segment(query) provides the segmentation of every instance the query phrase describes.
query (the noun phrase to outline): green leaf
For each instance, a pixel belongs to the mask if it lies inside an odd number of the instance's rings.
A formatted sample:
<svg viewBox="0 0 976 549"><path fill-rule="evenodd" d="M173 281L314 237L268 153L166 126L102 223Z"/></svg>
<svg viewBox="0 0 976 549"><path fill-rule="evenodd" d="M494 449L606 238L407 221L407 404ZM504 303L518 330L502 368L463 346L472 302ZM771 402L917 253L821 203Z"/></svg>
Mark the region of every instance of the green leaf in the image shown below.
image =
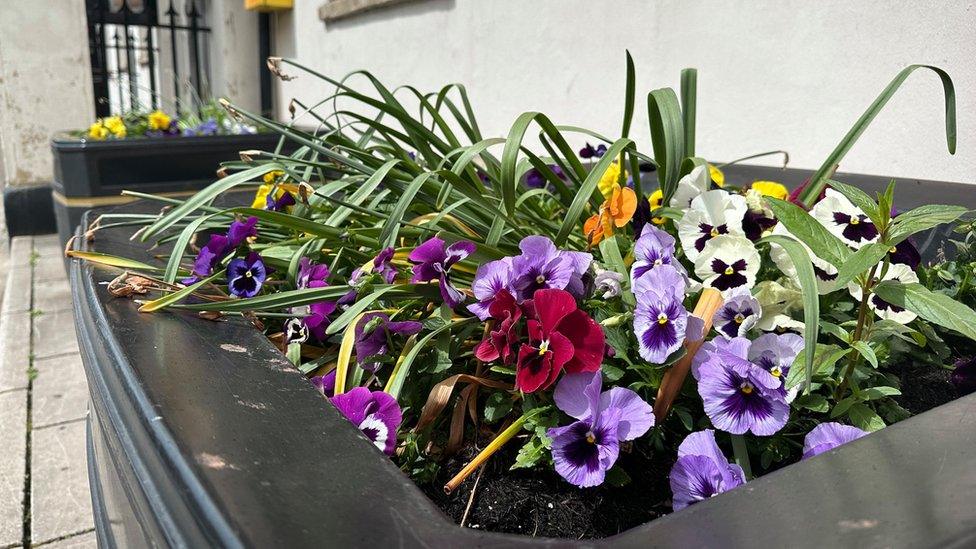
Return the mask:
<svg viewBox="0 0 976 549"><path fill-rule="evenodd" d="M851 345L854 349L872 365L876 369L880 366L876 355L874 351L866 341L854 341Z"/></svg>
<svg viewBox="0 0 976 549"><path fill-rule="evenodd" d="M826 398L822 395L814 393L809 394L799 395L793 402L794 407L803 408L816 412L824 413L829 410L829 404Z"/></svg>
<svg viewBox="0 0 976 549"><path fill-rule="evenodd" d="M146 271L158 271L160 268L139 261L104 253L73 250L68 250L65 254L69 257L81 259L94 263L127 269L136 269Z"/></svg>
<svg viewBox="0 0 976 549"><path fill-rule="evenodd" d="M840 401L835 405L831 411L830 416L832 418L836 418L841 416L847 412L854 405L859 401L855 396L850 396Z"/></svg>
<svg viewBox="0 0 976 549"><path fill-rule="evenodd" d="M937 67L929 65L910 65L901 71L866 110L810 179L810 183L800 196L802 203L809 207L821 193L827 182L826 178L833 172L866 129L911 73L920 68L926 68L935 72L941 80L945 97L946 136L949 153L955 155L956 141L956 111L954 86L947 72Z"/></svg>
<svg viewBox="0 0 976 549"><path fill-rule="evenodd" d="M814 360L819 330L819 297L817 283L811 260L806 250L794 239L786 236L776 235L764 237L761 241L778 244L786 251L796 268L798 281L802 290L804 319L804 349L806 381L804 392L809 392L811 386Z"/></svg>
<svg viewBox="0 0 976 549"><path fill-rule="evenodd" d="M648 117L652 142L658 177L663 196L662 204L668 204L676 188L681 161L684 157L684 133L681 110L678 99L673 89L669 88L662 88L650 92L647 97Z"/></svg>
<svg viewBox="0 0 976 549"><path fill-rule="evenodd" d="M686 68L681 71L681 84L680 88L681 96L681 109L683 121L684 137L684 157L695 157L696 104L697 86L697 70L693 68Z"/></svg>
<svg viewBox="0 0 976 549"><path fill-rule="evenodd" d="M628 485L632 480L631 478L627 473L619 464L617 464L608 470L605 477L605 481L608 485L619 488Z"/></svg>
<svg viewBox="0 0 976 549"><path fill-rule="evenodd" d="M331 335L343 330L352 320L371 306L385 294L396 288L398 286L388 286L376 290L370 294L357 300L354 304L350 306L326 328L326 334Z"/></svg>
<svg viewBox="0 0 976 549"><path fill-rule="evenodd" d="M495 392L489 396L486 402L484 412L485 420L489 423L494 423L508 415L511 411L513 405L511 397L507 394L503 392Z"/></svg>
<svg viewBox="0 0 976 549"><path fill-rule="evenodd" d="M379 240L383 247L395 247L399 228L405 213L412 203L414 198L424 183L434 175L434 172L426 172L413 179L400 196L394 208L389 217L384 224Z"/></svg>
<svg viewBox="0 0 976 549"><path fill-rule="evenodd" d="M873 267L879 264L884 257L890 252L890 245L878 242L875 242L864 246L855 252L843 263L838 268L837 278L833 281L837 288L842 288L857 277L868 272Z"/></svg>
<svg viewBox="0 0 976 549"><path fill-rule="evenodd" d="M629 50L625 50L626 56L626 81L624 110L621 137L628 137L633 118L635 101L636 79L634 62Z"/></svg>
<svg viewBox="0 0 976 549"><path fill-rule="evenodd" d="M900 214L893 221L889 236L890 245L896 245L906 239L913 234L930 229L939 225L953 222L969 212L966 208L960 206L946 205L925 205Z"/></svg>
<svg viewBox="0 0 976 549"><path fill-rule="evenodd" d="M395 159L385 163L375 172L358 188L352 193L349 196L346 200L350 205L359 206L367 199L371 197L376 188L381 184L392 168L402 161ZM335 227L340 225L353 211L349 206L340 206L334 210L332 214L325 220L325 224Z"/></svg>
<svg viewBox="0 0 976 549"><path fill-rule="evenodd" d="M168 259L166 269L164 273L164 281L171 284L175 282L184 252L194 234L198 231L200 226L212 216L205 215L198 218L188 224L180 234L176 241Z"/></svg>
<svg viewBox="0 0 976 549"><path fill-rule="evenodd" d="M160 310L185 298L206 284L219 277L224 275L223 271L219 270L210 276L180 290L163 296L155 300L143 304L138 308L139 312L152 312Z"/></svg>
<svg viewBox="0 0 976 549"><path fill-rule="evenodd" d="M815 255L840 268L853 253L845 243L835 236L803 209L791 203L766 196L766 202L770 207L778 220L783 223L792 235L808 246Z"/></svg>
<svg viewBox="0 0 976 549"><path fill-rule="evenodd" d="M551 442L547 443L543 437L534 434L520 449L517 454L514 463L511 467L511 469L529 468L533 467L548 454L548 446Z"/></svg>
<svg viewBox="0 0 976 549"><path fill-rule="evenodd" d="M848 414L854 426L869 432L876 431L885 427L886 425L883 419L868 406L864 404L859 403L850 407Z"/></svg>
<svg viewBox="0 0 976 549"><path fill-rule="evenodd" d="M882 299L892 304L916 313L922 318L930 322L959 332L971 339L976 340L976 312L967 306L943 294L930 291L918 283L904 284L892 281L883 281L874 287L875 293Z"/></svg>
<svg viewBox="0 0 976 549"><path fill-rule="evenodd" d="M879 228L883 226L879 206L872 198L859 188L836 181L827 179L828 185L843 195L855 206L864 211L874 224Z"/></svg>
<svg viewBox="0 0 976 549"><path fill-rule="evenodd" d="M872 387L865 389L860 392L860 396L866 400L875 400L882 399L887 397L901 395L901 391L893 387L885 386L878 386L876 387Z"/></svg>

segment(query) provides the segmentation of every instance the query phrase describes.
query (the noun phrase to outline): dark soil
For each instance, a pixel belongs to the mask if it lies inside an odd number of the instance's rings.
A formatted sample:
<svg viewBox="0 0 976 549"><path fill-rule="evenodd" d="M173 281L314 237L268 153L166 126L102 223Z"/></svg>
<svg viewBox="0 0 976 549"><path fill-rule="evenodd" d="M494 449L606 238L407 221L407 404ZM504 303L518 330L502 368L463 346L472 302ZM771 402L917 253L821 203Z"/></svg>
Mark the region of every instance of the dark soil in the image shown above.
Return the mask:
<svg viewBox="0 0 976 549"><path fill-rule="evenodd" d="M909 362L892 367L888 369L902 380L901 389L902 395L894 397L895 401L914 415L924 412L953 400L959 396L955 388L949 381L952 371L941 367L915 362Z"/></svg>
<svg viewBox="0 0 976 549"><path fill-rule="evenodd" d="M668 452L652 453L636 446L629 452L622 452L617 464L631 475L631 482L619 488L605 484L596 488L580 489L568 483L551 470L509 470L519 444L513 442L510 448L503 449L487 463L477 488L466 526L485 530L544 537L574 538L599 538L613 535L671 512L670 490L667 477L675 457ZM451 495L444 494L441 487L477 453L470 445L444 464L436 480L421 488L444 512L457 522L461 521L477 475L473 474Z"/></svg>

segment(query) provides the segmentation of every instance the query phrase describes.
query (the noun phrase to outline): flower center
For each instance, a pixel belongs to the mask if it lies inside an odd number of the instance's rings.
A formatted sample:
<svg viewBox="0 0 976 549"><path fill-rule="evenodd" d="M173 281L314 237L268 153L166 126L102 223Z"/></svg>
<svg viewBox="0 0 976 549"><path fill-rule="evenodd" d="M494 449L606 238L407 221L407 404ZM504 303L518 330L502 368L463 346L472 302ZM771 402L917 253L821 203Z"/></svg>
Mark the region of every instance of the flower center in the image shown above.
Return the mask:
<svg viewBox="0 0 976 549"><path fill-rule="evenodd" d="M588 431L587 432L585 438L587 442L591 444L595 444L596 439L595 435L592 430Z"/></svg>
<svg viewBox="0 0 976 549"><path fill-rule="evenodd" d="M663 260L660 258L656 258L658 259L655 259L653 264L656 266L659 266L663 264Z"/></svg>
<svg viewBox="0 0 976 549"><path fill-rule="evenodd" d="M858 225L860 222L859 217L855 216L852 215L850 218L850 224L853 225Z"/></svg>
<svg viewBox="0 0 976 549"><path fill-rule="evenodd" d="M774 366L770 371L771 374L777 378L782 376L782 371L780 367L778 366Z"/></svg>
<svg viewBox="0 0 976 549"><path fill-rule="evenodd" d="M661 325L666 325L669 320L668 316L664 313L663 312L658 315L657 322Z"/></svg>
<svg viewBox="0 0 976 549"><path fill-rule="evenodd" d="M889 251L892 254L897 253L897 248L896 246L892 246Z"/></svg>
<svg viewBox="0 0 976 549"><path fill-rule="evenodd" d="M735 272L732 266L728 266L724 271L724 274L727 275L731 275Z"/></svg>
<svg viewBox="0 0 976 549"><path fill-rule="evenodd" d="M544 275L541 274L537 276L535 280L537 284L543 284L547 281Z"/></svg>
<svg viewBox="0 0 976 549"><path fill-rule="evenodd" d="M539 356L541 356L548 352L549 348L549 344L550 344L548 340L544 340L546 341L542 341L539 347Z"/></svg>
<svg viewBox="0 0 976 549"><path fill-rule="evenodd" d="M713 227L710 232L710 236L714 238L715 237L719 236L720 232L719 233L718 229Z"/></svg>
<svg viewBox="0 0 976 549"><path fill-rule="evenodd" d="M751 394L754 390L754 386L748 381L745 381L740 384L740 389L742 393L747 395Z"/></svg>
<svg viewBox="0 0 976 549"><path fill-rule="evenodd" d="M246 270L248 271L245 271L244 275L246 278L250 278L253 276L251 271L250 270Z"/></svg>
<svg viewBox="0 0 976 549"><path fill-rule="evenodd" d="M735 323L737 324L741 324L743 323L745 318L741 313L737 313L734 318Z"/></svg>

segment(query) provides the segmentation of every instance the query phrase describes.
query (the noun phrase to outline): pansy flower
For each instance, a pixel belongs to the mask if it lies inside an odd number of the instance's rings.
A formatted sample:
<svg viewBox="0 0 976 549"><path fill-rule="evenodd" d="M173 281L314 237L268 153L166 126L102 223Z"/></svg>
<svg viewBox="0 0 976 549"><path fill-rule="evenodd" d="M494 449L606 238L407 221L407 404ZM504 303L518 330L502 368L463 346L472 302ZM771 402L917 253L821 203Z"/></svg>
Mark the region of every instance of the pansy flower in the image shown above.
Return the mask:
<svg viewBox="0 0 976 549"><path fill-rule="evenodd" d="M526 310L528 341L521 344L518 352L515 387L519 390L528 393L547 388L555 381L563 369L570 373L598 371L604 354L605 342L602 328L588 315L577 307L575 299L568 291L553 289L542 289L535 292L532 299L523 305Z"/></svg>
<svg viewBox="0 0 976 549"><path fill-rule="evenodd" d="M336 369L332 369L331 371L323 376L312 376L309 380L316 389L325 396L331 398L334 394L337 371Z"/></svg>
<svg viewBox="0 0 976 549"><path fill-rule="evenodd" d="M667 220L667 218L661 217L650 217L651 212L663 205L663 190L657 189L649 196L646 205L646 214L642 214L643 207L644 203L639 203L638 207L638 211L635 215L635 234L640 234L645 224L650 221L657 225L663 225ZM640 218L642 222L639 227L637 221L638 215L647 216Z"/></svg>
<svg viewBox="0 0 976 549"><path fill-rule="evenodd" d="M749 290L742 288L732 291L729 297L714 315L714 325L716 330L727 339L744 336L758 321L762 313L762 309L758 300L754 298Z"/></svg>
<svg viewBox="0 0 976 549"><path fill-rule="evenodd" d="M596 266L594 269L595 276L593 281L597 293L604 299L610 299L619 296L622 290L621 283L625 276L613 270L604 269Z"/></svg>
<svg viewBox="0 0 976 549"><path fill-rule="evenodd" d="M308 339L310 335L309 330L301 318L289 318L284 324L283 330L285 342L289 344L294 343L305 343Z"/></svg>
<svg viewBox="0 0 976 549"><path fill-rule="evenodd" d="M442 300L450 307L454 308L464 300L464 294L454 287L449 278L449 273L452 266L475 252L476 247L473 242L462 240L448 246L443 240L434 236L410 252L408 259L414 263L412 283L438 280Z"/></svg>
<svg viewBox="0 0 976 549"><path fill-rule="evenodd" d="M900 324L908 324L917 318L917 314L913 312L892 304L884 300L876 294L872 294L868 302L869 308L873 310L880 318L894 321ZM917 275L909 266L902 264L890 264L881 280L888 281L895 281L904 284L916 283L920 280ZM847 286L850 293L859 303L863 294L859 284L852 282Z"/></svg>
<svg viewBox="0 0 976 549"><path fill-rule="evenodd" d="M598 187L605 200L609 200L612 196L614 187L619 185L621 170L618 160L614 160L610 164L598 183ZM625 173L625 180L626 178L626 171Z"/></svg>
<svg viewBox="0 0 976 549"><path fill-rule="evenodd" d="M675 268L681 273L685 269L675 257L675 241L674 237L662 230L651 225L645 225L642 230L635 244L634 251L634 262L631 268L631 275L632 283L654 268L664 265L669 265Z"/></svg>
<svg viewBox="0 0 976 549"><path fill-rule="evenodd" d="M891 248L888 255L891 263L908 265L913 271L917 270L921 262L921 256L913 240L910 237ZM893 206L891 212L891 218L894 219L900 214Z"/></svg>
<svg viewBox="0 0 976 549"><path fill-rule="evenodd" d="M868 433L858 428L834 422L820 424L809 432L804 439L802 459L806 459L820 454L867 435Z"/></svg>
<svg viewBox="0 0 976 549"><path fill-rule="evenodd" d="M762 436L772 435L785 426L789 416L789 406L782 391L782 380L748 359L749 342L744 338L734 338L723 344L717 343L717 348L700 350L699 354L705 353L697 368L693 368L693 373L698 379L698 390L703 402L705 412L715 427L733 434L743 434L747 432Z"/></svg>
<svg viewBox="0 0 976 549"><path fill-rule="evenodd" d="M259 220L255 217L250 217L244 221L234 221L230 226L226 235L211 235L207 244L200 249L194 262L194 266L191 276L181 281L184 284L191 284L212 274L215 267L247 239L257 235L256 225Z"/></svg>
<svg viewBox="0 0 976 549"><path fill-rule="evenodd" d="M555 389L553 397L558 408L578 421L566 426L550 428L546 434L552 439L552 453L555 469L565 480L579 487L590 487L602 484L608 471L618 459L620 442L632 440L643 435L656 423L652 407L631 390L618 386L602 393L602 374L597 371L590 373L582 373L565 375Z"/></svg>
<svg viewBox="0 0 976 549"><path fill-rule="evenodd" d="M803 348L804 341L802 336L792 333L784 333L780 334L770 333L762 335L751 342L747 356L748 360L764 369L780 380L780 391L785 397L788 402L792 402L801 386L797 385L787 391L786 382L791 367L797 356Z"/></svg>
<svg viewBox="0 0 976 549"><path fill-rule="evenodd" d="M331 322L330 315L335 312L337 306L336 302L326 301L309 304L304 310L304 315L301 319L305 327L311 335L321 342L325 341L327 336L326 331Z"/></svg>
<svg viewBox="0 0 976 549"><path fill-rule="evenodd" d="M492 316L489 309L492 303L501 290L506 290L511 296L512 264L512 257L508 257L482 264L477 269L471 288L477 302L467 306L468 310L483 321Z"/></svg>
<svg viewBox="0 0 976 549"><path fill-rule="evenodd" d="M725 184L725 175L723 171L719 168L711 164L708 164L709 177L712 183L718 188L723 188Z"/></svg>
<svg viewBox="0 0 976 549"><path fill-rule="evenodd" d="M810 211L811 215L832 233L853 248L859 248L869 243L877 241L879 234L876 227L863 211L855 206L843 195L832 189L826 189L825 198L816 203Z"/></svg>
<svg viewBox="0 0 976 549"><path fill-rule="evenodd" d="M953 367L953 371L950 377L950 381L956 389L958 396L964 396L976 392L976 358L970 357L964 357L955 361Z"/></svg>
<svg viewBox="0 0 976 549"><path fill-rule="evenodd" d="M529 188L544 188L547 184L547 180L537 168L530 168L525 175L525 185ZM566 182L567 178L563 170L558 165L551 164L547 167L561 180Z"/></svg>
<svg viewBox="0 0 976 549"><path fill-rule="evenodd" d="M531 298L538 289L565 289L575 296L582 297L584 290L582 277L589 269L593 256L586 252L560 251L548 237L535 235L523 238L519 245L522 253L512 259L512 272L511 287L518 302Z"/></svg>
<svg viewBox="0 0 976 549"><path fill-rule="evenodd" d="M838 270L829 262L816 255L806 244L792 235L783 223L778 223L773 229L772 234L791 237L804 249L810 258L816 279L819 295L825 295L837 290L836 282ZM798 280L798 273L792 259L783 247L777 244L770 244L770 258L781 272L788 278L794 280Z"/></svg>
<svg viewBox="0 0 976 549"><path fill-rule="evenodd" d="M584 225L584 233L590 245L595 245L605 238L614 235L614 229L626 226L633 217L637 207L637 199L634 190L626 187L622 188L614 182L610 195L600 207L599 212L588 218Z"/></svg>
<svg viewBox="0 0 976 549"><path fill-rule="evenodd" d="M775 331L777 327L781 325L783 317L790 318L789 313L802 309L802 292L795 285L791 279L784 279L785 285L773 280L760 281L755 287L753 295L759 302L762 309L762 313L755 326L760 330L768 332ZM799 323L800 330L804 324Z"/></svg>
<svg viewBox="0 0 976 549"><path fill-rule="evenodd" d="M606 144L600 144L595 147L589 143L586 142L584 147L580 149L579 154L580 157L585 159L598 158L602 158L607 150Z"/></svg>
<svg viewBox="0 0 976 549"><path fill-rule="evenodd" d="M299 268L296 277L296 286L298 289L317 288L328 286L327 280L331 275L329 267L324 264L319 264L312 261L307 257L302 257L299 262Z"/></svg>
<svg viewBox="0 0 976 549"><path fill-rule="evenodd" d="M640 356L648 362L658 364L662 363L683 344L687 331L689 314L683 305L685 283L680 274L671 266L663 265L647 272L634 282L634 292L637 302L634 313L634 330L638 343Z"/></svg>
<svg viewBox="0 0 976 549"><path fill-rule="evenodd" d="M671 207L683 210L691 206L693 200L704 193L710 190L711 184L707 167L703 165L698 165L692 171L679 179L677 186L672 196L669 204Z"/></svg>
<svg viewBox="0 0 976 549"><path fill-rule="evenodd" d="M713 430L708 429L689 434L679 446L677 459L670 473L670 486L673 494L672 501L673 510L677 511L691 505L732 489L745 483L745 474L739 465L730 463L716 443Z"/></svg>
<svg viewBox="0 0 976 549"><path fill-rule="evenodd" d="M251 251L244 259L237 258L230 261L226 271L228 282L228 290L234 296L240 298L251 298L258 294L267 276L267 270L259 254Z"/></svg>
<svg viewBox="0 0 976 549"><path fill-rule="evenodd" d="M722 235L734 235L745 236L741 225L748 206L742 196L730 194L722 190L712 190L700 195L692 200L691 206L678 223L678 233L682 248L689 260L694 262L702 252L709 241Z"/></svg>
<svg viewBox="0 0 976 549"><path fill-rule="evenodd" d="M483 362L492 362L499 360L506 364L513 362L515 358L512 348L518 341L516 333L517 324L522 316L522 312L511 293L504 288L499 290L489 306L489 317L495 320L493 328L475 349L474 353L477 359Z"/></svg>
<svg viewBox="0 0 976 549"><path fill-rule="evenodd" d="M371 391L364 387L357 387L348 392L333 396L330 400L334 406L368 438L373 444L387 455L392 455L397 443L397 431L402 421L402 414L396 399L383 391Z"/></svg>
<svg viewBox="0 0 976 549"><path fill-rule="evenodd" d="M739 288L750 289L754 286L761 261L757 250L752 242L743 236L721 235L708 241L701 254L695 259L695 272L703 284L717 289L727 296L731 290Z"/></svg>
<svg viewBox="0 0 976 549"><path fill-rule="evenodd" d="M365 313L356 326L354 343L357 361L360 367L369 372L375 373L383 363L369 359L384 355L390 351L389 343L395 335L408 336L419 333L422 328L422 323L415 321L391 321L387 314L380 312Z"/></svg>

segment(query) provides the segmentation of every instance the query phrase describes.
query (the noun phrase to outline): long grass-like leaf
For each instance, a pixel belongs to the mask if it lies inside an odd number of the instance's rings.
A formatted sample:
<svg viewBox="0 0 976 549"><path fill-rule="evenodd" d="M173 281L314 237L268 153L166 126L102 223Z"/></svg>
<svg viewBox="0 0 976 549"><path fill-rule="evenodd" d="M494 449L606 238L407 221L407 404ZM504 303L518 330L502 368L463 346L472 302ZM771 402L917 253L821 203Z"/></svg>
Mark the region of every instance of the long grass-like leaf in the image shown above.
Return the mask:
<svg viewBox="0 0 976 549"><path fill-rule="evenodd" d="M680 88L681 96L681 109L683 122L684 136L684 154L687 158L695 156L696 107L697 95L697 70L693 68L687 68L682 70L681 75L681 84Z"/></svg>
<svg viewBox="0 0 976 549"><path fill-rule="evenodd" d="M650 92L647 97L648 116L653 147L660 187L663 193L663 203L668 204L676 188L681 164L684 157L684 132L681 111L678 99L674 91L670 88L662 88Z"/></svg>

